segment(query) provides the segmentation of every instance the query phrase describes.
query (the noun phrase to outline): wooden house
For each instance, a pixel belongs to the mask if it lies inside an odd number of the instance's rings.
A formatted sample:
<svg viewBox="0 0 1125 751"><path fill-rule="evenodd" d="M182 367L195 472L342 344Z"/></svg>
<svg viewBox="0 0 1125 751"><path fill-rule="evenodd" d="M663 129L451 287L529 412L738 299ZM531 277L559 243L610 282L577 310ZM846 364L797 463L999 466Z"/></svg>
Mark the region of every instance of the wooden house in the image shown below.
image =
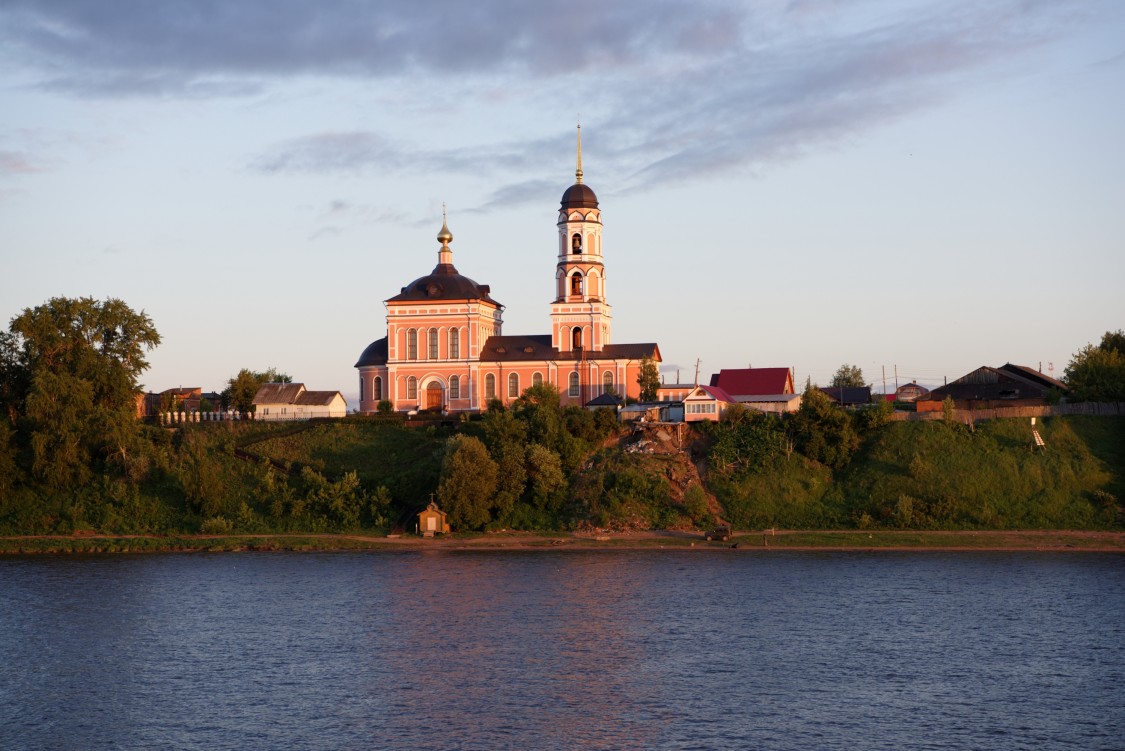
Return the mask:
<svg viewBox="0 0 1125 751"><path fill-rule="evenodd" d="M818 387L835 405L846 407L865 405L871 403L871 389L868 385L861 387Z"/></svg>
<svg viewBox="0 0 1125 751"><path fill-rule="evenodd" d="M1008 363L998 368L983 366L943 386L934 389L914 403L918 412L941 411L945 397L952 397L956 409L988 409L1001 407L1042 406L1048 404L1053 395L1063 396L1070 391L1065 384L1031 368Z"/></svg>
<svg viewBox="0 0 1125 751"><path fill-rule="evenodd" d="M418 532L424 537L432 537L438 534L445 534L450 532L450 527L447 520L447 516L446 512L441 511L435 503L431 501L428 505L426 509L419 513Z"/></svg>

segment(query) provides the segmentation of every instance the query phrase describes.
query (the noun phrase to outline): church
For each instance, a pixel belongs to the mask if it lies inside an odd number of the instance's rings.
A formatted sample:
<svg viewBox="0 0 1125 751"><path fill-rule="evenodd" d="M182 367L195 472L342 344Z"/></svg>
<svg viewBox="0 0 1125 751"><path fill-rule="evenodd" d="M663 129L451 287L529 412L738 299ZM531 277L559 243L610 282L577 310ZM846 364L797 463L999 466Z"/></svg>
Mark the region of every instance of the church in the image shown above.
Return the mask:
<svg viewBox="0 0 1125 751"><path fill-rule="evenodd" d="M508 406L528 387L546 382L559 390L562 404L583 406L608 393L637 398L640 390L637 380L643 358L661 361L656 343L616 344L612 338L612 309L607 300L606 272L603 260L601 211L594 191L583 182L581 134L578 130L576 180L562 195L557 221L558 241L553 300L550 305L550 333L538 335L503 335L502 326L503 305L492 297L491 288L460 274L453 263L452 235L443 214L437 264L429 274L414 280L385 302L387 335L369 344L355 364L360 376L360 412L376 412L380 401L388 400L396 412L435 410L452 413L482 411L496 398Z"/></svg>

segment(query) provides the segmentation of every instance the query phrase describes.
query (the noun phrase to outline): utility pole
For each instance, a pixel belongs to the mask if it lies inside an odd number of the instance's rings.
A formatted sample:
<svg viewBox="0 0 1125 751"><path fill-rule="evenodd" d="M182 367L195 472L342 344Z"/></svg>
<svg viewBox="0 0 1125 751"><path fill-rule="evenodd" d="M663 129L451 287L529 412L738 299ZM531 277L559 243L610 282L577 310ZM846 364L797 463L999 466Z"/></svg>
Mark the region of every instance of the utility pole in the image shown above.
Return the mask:
<svg viewBox="0 0 1125 751"><path fill-rule="evenodd" d="M882 367L882 374L883 388L884 398L886 395L886 381L885 364ZM897 394L897 388L896 390L896 396Z"/></svg>
<svg viewBox="0 0 1125 751"><path fill-rule="evenodd" d="M896 390L896 394L897 394L898 386L899 388L898 383L897 364L895 364L894 367L894 374Z"/></svg>
<svg viewBox="0 0 1125 751"><path fill-rule="evenodd" d="M695 364L695 381L694 385L697 386L699 385L699 369L701 361L698 357Z"/></svg>

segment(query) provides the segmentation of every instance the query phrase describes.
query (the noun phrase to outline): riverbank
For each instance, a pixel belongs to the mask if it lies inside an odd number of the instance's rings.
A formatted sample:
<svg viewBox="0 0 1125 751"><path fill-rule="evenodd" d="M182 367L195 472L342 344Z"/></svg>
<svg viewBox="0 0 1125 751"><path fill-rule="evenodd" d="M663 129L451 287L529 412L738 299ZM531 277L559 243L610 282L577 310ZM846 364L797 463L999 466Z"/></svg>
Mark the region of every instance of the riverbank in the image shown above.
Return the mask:
<svg viewBox="0 0 1125 751"><path fill-rule="evenodd" d="M706 542L700 533L661 531L598 534L501 532L489 534L454 534L428 540L411 535L397 537L351 534L236 535L93 535L0 537L0 555L183 552L234 552L463 551L517 550L648 550L667 549L765 552L773 550L822 551L964 551L1125 552L1125 532L1050 530L961 531L800 531L777 530L737 532L729 542Z"/></svg>

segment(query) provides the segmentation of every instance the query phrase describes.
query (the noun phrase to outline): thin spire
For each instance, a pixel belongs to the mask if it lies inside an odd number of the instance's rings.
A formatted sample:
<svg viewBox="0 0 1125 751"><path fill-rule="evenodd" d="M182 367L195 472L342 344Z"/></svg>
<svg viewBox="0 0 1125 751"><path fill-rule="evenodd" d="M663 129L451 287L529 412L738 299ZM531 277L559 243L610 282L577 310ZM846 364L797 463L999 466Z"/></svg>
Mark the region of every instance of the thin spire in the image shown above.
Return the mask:
<svg viewBox="0 0 1125 751"><path fill-rule="evenodd" d="M582 156L581 139L581 127L579 122L577 128L577 156L576 179L576 184L581 184L583 181Z"/></svg>

